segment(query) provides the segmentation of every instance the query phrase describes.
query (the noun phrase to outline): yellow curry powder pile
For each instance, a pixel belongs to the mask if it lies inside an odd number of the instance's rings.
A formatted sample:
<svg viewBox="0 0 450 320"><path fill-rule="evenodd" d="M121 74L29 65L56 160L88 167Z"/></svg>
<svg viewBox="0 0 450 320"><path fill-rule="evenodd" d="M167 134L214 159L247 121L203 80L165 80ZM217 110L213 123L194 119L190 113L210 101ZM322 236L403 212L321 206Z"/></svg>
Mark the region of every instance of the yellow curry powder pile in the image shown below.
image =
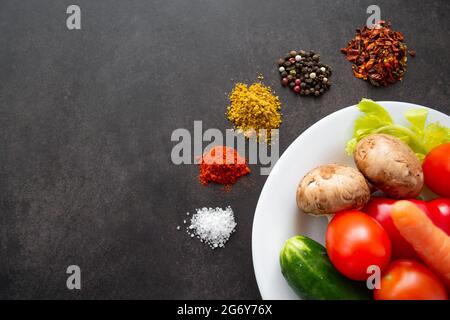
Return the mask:
<svg viewBox="0 0 450 320"><path fill-rule="evenodd" d="M243 132L247 137L254 135L259 139L264 138L269 142L271 139L271 129L278 129L282 121L280 112L281 104L278 97L273 94L270 88L259 82L257 82L249 86L242 83L237 83L229 96L230 104L227 109L227 116L229 121L233 123L235 128L239 131ZM268 131L260 131L263 129Z"/></svg>

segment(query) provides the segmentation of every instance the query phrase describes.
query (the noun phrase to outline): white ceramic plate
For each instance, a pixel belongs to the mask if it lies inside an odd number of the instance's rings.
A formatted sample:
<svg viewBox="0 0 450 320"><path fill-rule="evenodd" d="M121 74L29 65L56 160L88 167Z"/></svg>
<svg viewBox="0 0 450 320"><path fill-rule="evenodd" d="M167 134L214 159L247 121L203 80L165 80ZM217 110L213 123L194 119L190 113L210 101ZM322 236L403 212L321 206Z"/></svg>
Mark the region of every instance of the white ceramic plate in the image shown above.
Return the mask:
<svg viewBox="0 0 450 320"><path fill-rule="evenodd" d="M327 221L325 217L316 218L300 212L296 205L296 191L298 183L306 173L317 166L333 162L354 166L353 159L346 154L344 149L346 143L352 136L354 120L361 114L355 105L340 110L320 120L301 134L286 150L275 165L266 182L259 198L254 218L252 236L252 251L254 268L258 286L263 299L298 299L281 274L279 263L279 252L286 239L299 234L305 235L323 244ZM395 122L408 124L403 115L407 109L423 107L415 104L400 102L378 102L388 110ZM445 125L450 127L450 117L440 112L429 108L427 123L438 121Z"/></svg>

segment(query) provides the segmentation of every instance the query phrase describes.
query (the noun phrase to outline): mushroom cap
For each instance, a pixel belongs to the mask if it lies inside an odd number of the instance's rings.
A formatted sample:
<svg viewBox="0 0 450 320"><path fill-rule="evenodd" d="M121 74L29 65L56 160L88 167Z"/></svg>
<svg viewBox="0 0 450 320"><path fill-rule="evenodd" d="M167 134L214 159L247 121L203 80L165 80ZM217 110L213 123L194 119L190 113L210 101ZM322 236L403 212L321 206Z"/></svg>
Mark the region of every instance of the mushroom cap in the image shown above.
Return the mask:
<svg viewBox="0 0 450 320"><path fill-rule="evenodd" d="M362 172L369 182L385 193L388 196L394 198L413 198L419 196L424 184L424 178L421 164L417 156L409 146L398 138L385 134L371 134L358 142L354 155L354 159L358 169Z"/></svg>
<svg viewBox="0 0 450 320"><path fill-rule="evenodd" d="M367 182L362 174L354 168L337 164L329 164L318 167L307 173L301 181L297 189L297 206L304 212L316 215L321 215L333 213L343 210L354 209L361 209L370 199L370 191Z"/></svg>

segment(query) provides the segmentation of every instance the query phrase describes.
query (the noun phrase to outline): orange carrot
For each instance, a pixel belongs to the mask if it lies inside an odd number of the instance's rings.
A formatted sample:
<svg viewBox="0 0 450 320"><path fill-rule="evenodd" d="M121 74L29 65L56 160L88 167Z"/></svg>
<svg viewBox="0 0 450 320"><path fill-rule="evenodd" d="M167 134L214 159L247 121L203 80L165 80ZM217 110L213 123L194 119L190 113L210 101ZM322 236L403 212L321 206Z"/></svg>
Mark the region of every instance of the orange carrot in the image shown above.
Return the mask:
<svg viewBox="0 0 450 320"><path fill-rule="evenodd" d="M449 289L450 287L450 237L443 231L439 228L435 226L425 213L413 203L408 201L402 200L395 203L392 208L391 212L391 216L395 225L401 234L413 247L417 253L429 267L442 277Z"/></svg>

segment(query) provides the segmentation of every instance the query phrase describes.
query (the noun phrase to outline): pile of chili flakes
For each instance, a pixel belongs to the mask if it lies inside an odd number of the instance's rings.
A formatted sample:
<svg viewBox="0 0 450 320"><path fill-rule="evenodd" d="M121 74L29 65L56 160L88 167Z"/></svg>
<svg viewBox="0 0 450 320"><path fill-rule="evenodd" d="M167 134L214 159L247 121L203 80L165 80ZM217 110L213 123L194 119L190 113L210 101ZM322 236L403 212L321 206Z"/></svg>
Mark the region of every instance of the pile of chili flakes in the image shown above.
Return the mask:
<svg viewBox="0 0 450 320"><path fill-rule="evenodd" d="M341 52L345 54L348 61L353 62L352 67L355 77L368 81L375 86L387 86L396 82L402 80L407 68L407 55L408 51L406 43L404 41L404 36L401 32L392 30L390 22L380 21L372 29L366 26L361 29L357 29L355 37L349 42L346 48L341 49ZM414 50L408 53L413 57L415 54Z"/></svg>

